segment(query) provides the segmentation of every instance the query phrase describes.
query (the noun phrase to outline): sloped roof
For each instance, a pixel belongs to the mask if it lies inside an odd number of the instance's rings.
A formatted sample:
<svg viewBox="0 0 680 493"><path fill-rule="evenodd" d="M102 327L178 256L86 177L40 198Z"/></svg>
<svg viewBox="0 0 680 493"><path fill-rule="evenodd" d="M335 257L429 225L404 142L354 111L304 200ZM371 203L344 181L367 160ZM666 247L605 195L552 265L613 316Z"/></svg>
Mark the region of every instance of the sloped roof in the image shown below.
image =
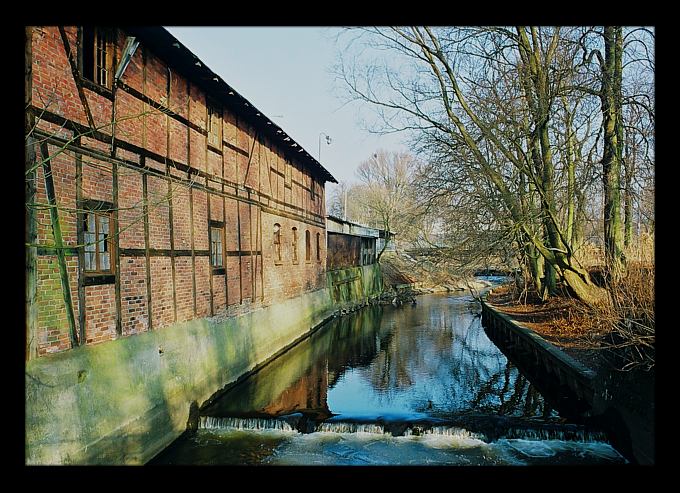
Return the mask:
<svg viewBox="0 0 680 493"><path fill-rule="evenodd" d="M200 59L163 27L122 27L128 34L136 37L156 55L211 96L255 128L262 135L266 136L283 150L289 158L293 158L305 165L317 176L328 182L338 183L331 173L280 127L226 82L217 74L208 68Z"/></svg>

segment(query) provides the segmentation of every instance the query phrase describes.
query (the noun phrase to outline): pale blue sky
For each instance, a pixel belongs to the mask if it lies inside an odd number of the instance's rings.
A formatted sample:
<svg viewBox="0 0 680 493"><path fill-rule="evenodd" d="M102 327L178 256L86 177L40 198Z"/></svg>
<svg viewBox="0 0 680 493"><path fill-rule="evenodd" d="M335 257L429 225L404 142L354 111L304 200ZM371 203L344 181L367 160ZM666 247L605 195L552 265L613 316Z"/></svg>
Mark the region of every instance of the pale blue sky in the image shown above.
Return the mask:
<svg viewBox="0 0 680 493"><path fill-rule="evenodd" d="M319 152L319 133L323 132L331 136L332 142L329 147L322 138L320 162L339 180L353 180L355 169L360 162L367 159L379 148L390 150L406 150L399 135L378 136L363 129L359 119L371 117L371 108L355 103L344 106L334 93L334 78L329 68L336 63L338 49L333 38L337 28L308 27L165 27L209 67L283 129L317 159Z"/></svg>

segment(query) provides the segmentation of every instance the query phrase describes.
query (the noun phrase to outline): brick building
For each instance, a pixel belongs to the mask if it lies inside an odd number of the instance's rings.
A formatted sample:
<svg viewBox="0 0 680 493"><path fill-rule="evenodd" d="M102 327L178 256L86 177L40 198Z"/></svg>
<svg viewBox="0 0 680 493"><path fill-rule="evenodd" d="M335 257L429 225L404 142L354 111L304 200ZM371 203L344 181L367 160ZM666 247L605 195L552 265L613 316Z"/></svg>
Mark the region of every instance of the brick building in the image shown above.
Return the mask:
<svg viewBox="0 0 680 493"><path fill-rule="evenodd" d="M27 314L28 358L69 349L74 345L95 344L197 318L241 313L321 288L325 284L326 246L324 183L337 181L289 135L239 94L163 28L112 29L54 26L27 28L27 123L30 133L27 149L27 244L28 305Z"/></svg>
<svg viewBox="0 0 680 493"><path fill-rule="evenodd" d="M354 267L370 265L376 262L376 244L379 239L381 230L355 223L329 215L327 219L327 232L328 240L327 267L329 271Z"/></svg>

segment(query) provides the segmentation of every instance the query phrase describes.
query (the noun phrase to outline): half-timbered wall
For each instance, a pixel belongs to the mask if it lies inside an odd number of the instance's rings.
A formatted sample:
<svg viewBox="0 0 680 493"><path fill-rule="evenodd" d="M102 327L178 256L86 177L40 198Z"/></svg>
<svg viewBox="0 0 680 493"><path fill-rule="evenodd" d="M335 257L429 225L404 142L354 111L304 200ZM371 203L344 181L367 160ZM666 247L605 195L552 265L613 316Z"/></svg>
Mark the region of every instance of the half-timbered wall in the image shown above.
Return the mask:
<svg viewBox="0 0 680 493"><path fill-rule="evenodd" d="M322 287L325 267L324 183L228 109L217 104L195 84L143 45L139 46L119 83L110 90L82 77L82 32L76 27L38 27L32 29L32 87L31 110L36 122L35 139L46 139L63 241L76 331L82 343L91 344L152 330L194 318L241 312ZM36 158L37 282L37 334L39 355L70 349L70 326L63 297L48 202L42 154L39 147ZM96 277L84 272L84 214L93 203L104 204L111 218L110 249L114 274ZM224 260L222 270L210 266L210 224L222 224ZM208 145L208 104L218 111L222 142L217 145ZM276 223L281 229L281 260L275 259L273 232ZM115 32L114 64L125 46L124 32ZM297 262L293 261L291 228L297 228ZM307 261L306 230L310 232L312 250ZM321 238L321 251L317 253L317 233Z"/></svg>

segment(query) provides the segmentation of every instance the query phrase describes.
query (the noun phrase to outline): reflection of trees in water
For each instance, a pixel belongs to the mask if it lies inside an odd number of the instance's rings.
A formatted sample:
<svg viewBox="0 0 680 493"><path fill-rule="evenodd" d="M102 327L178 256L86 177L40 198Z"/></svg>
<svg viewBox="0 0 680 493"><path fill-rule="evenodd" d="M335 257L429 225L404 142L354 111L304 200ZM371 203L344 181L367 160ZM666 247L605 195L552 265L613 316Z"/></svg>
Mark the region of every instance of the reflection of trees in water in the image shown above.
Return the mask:
<svg viewBox="0 0 680 493"><path fill-rule="evenodd" d="M393 326L392 335L387 345L381 345L380 350L370 366L364 370L363 375L380 394L389 396L388 391L411 393L415 410L436 415L465 412L479 412L520 416L534 416L547 412L542 396L506 358L487 337L483 329L479 316L465 304L442 305L434 303L427 307L412 309L405 307L390 312L382 322Z"/></svg>
<svg viewBox="0 0 680 493"><path fill-rule="evenodd" d="M339 318L334 321L332 326L327 328L329 337L326 355L328 369L335 377L335 381L342 375L347 368L357 368L366 366L371 364L375 357L379 347L387 346L391 336L384 327L380 327L383 307L379 306L369 306L346 317ZM329 382L331 388L335 382Z"/></svg>
<svg viewBox="0 0 680 493"><path fill-rule="evenodd" d="M225 415L242 412L278 414L304 409L321 411L327 408L327 389L333 388L341 376L349 369L358 369L360 374L377 392L377 398L390 400L399 394L409 409L442 416L453 413L470 412L532 416L545 410L543 399L486 336L476 311L476 305L448 304L425 299L417 307L406 306L396 309L373 306L337 319L230 391L215 406L214 413Z"/></svg>

